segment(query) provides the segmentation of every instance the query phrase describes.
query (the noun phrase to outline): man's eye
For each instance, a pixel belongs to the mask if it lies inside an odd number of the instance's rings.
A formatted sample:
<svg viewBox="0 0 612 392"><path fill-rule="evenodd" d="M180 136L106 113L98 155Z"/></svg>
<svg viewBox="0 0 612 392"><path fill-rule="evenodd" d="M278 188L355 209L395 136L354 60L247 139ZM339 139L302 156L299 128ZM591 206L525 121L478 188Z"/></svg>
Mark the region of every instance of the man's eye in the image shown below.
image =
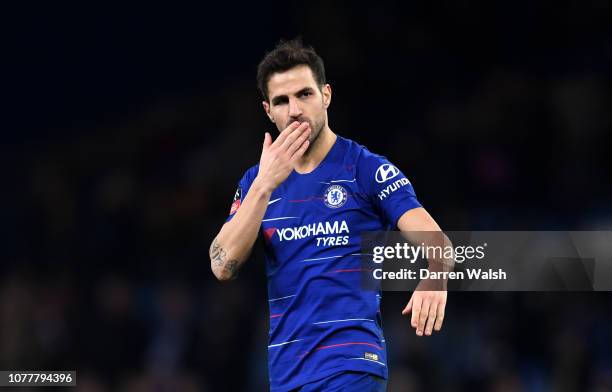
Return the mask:
<svg viewBox="0 0 612 392"><path fill-rule="evenodd" d="M303 91L302 96L308 96L312 94L311 92L304 92Z"/></svg>

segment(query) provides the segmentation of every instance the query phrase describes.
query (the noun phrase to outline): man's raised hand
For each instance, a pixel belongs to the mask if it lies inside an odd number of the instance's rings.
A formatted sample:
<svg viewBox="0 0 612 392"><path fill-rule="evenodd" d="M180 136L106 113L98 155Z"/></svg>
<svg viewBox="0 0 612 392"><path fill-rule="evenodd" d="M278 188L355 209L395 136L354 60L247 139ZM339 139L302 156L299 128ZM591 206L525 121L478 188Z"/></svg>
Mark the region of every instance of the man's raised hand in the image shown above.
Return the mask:
<svg viewBox="0 0 612 392"><path fill-rule="evenodd" d="M290 174L294 168L295 163L301 158L309 146L309 142L308 138L311 132L310 126L308 122L299 123L295 121L282 131L273 143L269 133L265 133L263 146L257 178L262 186L268 191L271 192L279 186Z"/></svg>

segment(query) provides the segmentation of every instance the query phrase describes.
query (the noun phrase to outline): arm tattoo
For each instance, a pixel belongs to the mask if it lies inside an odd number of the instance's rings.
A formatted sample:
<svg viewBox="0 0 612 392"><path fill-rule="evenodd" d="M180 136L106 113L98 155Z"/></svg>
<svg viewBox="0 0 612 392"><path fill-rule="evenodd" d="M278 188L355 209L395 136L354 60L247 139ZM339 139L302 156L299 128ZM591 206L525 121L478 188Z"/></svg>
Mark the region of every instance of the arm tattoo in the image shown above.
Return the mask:
<svg viewBox="0 0 612 392"><path fill-rule="evenodd" d="M225 269L229 273L231 278L232 278L236 277L238 270L239 264L237 260L230 260L225 264L224 271Z"/></svg>
<svg viewBox="0 0 612 392"><path fill-rule="evenodd" d="M237 274L240 265L237 260L229 260L226 262L227 253L218 243L215 237L209 251L211 260L214 266L219 268L223 267L223 270L229 273L230 278L235 278Z"/></svg>
<svg viewBox="0 0 612 392"><path fill-rule="evenodd" d="M221 267L224 265L225 261L226 253L224 249L220 247L218 243L216 238L215 238L210 248L209 252L211 260L216 267Z"/></svg>

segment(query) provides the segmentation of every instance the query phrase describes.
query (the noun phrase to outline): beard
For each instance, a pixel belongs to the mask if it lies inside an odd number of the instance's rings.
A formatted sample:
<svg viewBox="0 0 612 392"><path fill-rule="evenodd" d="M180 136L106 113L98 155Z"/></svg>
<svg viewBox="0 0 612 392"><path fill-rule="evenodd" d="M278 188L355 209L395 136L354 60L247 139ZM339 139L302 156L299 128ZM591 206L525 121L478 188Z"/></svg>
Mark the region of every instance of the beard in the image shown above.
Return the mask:
<svg viewBox="0 0 612 392"><path fill-rule="evenodd" d="M314 144L315 146L315 144L325 125L324 119L313 123L310 123L311 129L311 134L308 139L310 143L308 149L309 151Z"/></svg>

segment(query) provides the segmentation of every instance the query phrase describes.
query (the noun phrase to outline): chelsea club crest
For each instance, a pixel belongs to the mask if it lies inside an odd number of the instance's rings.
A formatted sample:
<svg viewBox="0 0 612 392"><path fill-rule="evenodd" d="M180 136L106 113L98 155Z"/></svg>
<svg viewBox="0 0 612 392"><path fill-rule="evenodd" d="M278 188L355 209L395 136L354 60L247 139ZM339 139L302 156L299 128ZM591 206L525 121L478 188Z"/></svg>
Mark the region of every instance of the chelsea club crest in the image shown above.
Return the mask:
<svg viewBox="0 0 612 392"><path fill-rule="evenodd" d="M330 185L326 190L324 196L324 202L327 207L332 208L337 208L341 207L346 203L347 199L347 191L340 185Z"/></svg>

